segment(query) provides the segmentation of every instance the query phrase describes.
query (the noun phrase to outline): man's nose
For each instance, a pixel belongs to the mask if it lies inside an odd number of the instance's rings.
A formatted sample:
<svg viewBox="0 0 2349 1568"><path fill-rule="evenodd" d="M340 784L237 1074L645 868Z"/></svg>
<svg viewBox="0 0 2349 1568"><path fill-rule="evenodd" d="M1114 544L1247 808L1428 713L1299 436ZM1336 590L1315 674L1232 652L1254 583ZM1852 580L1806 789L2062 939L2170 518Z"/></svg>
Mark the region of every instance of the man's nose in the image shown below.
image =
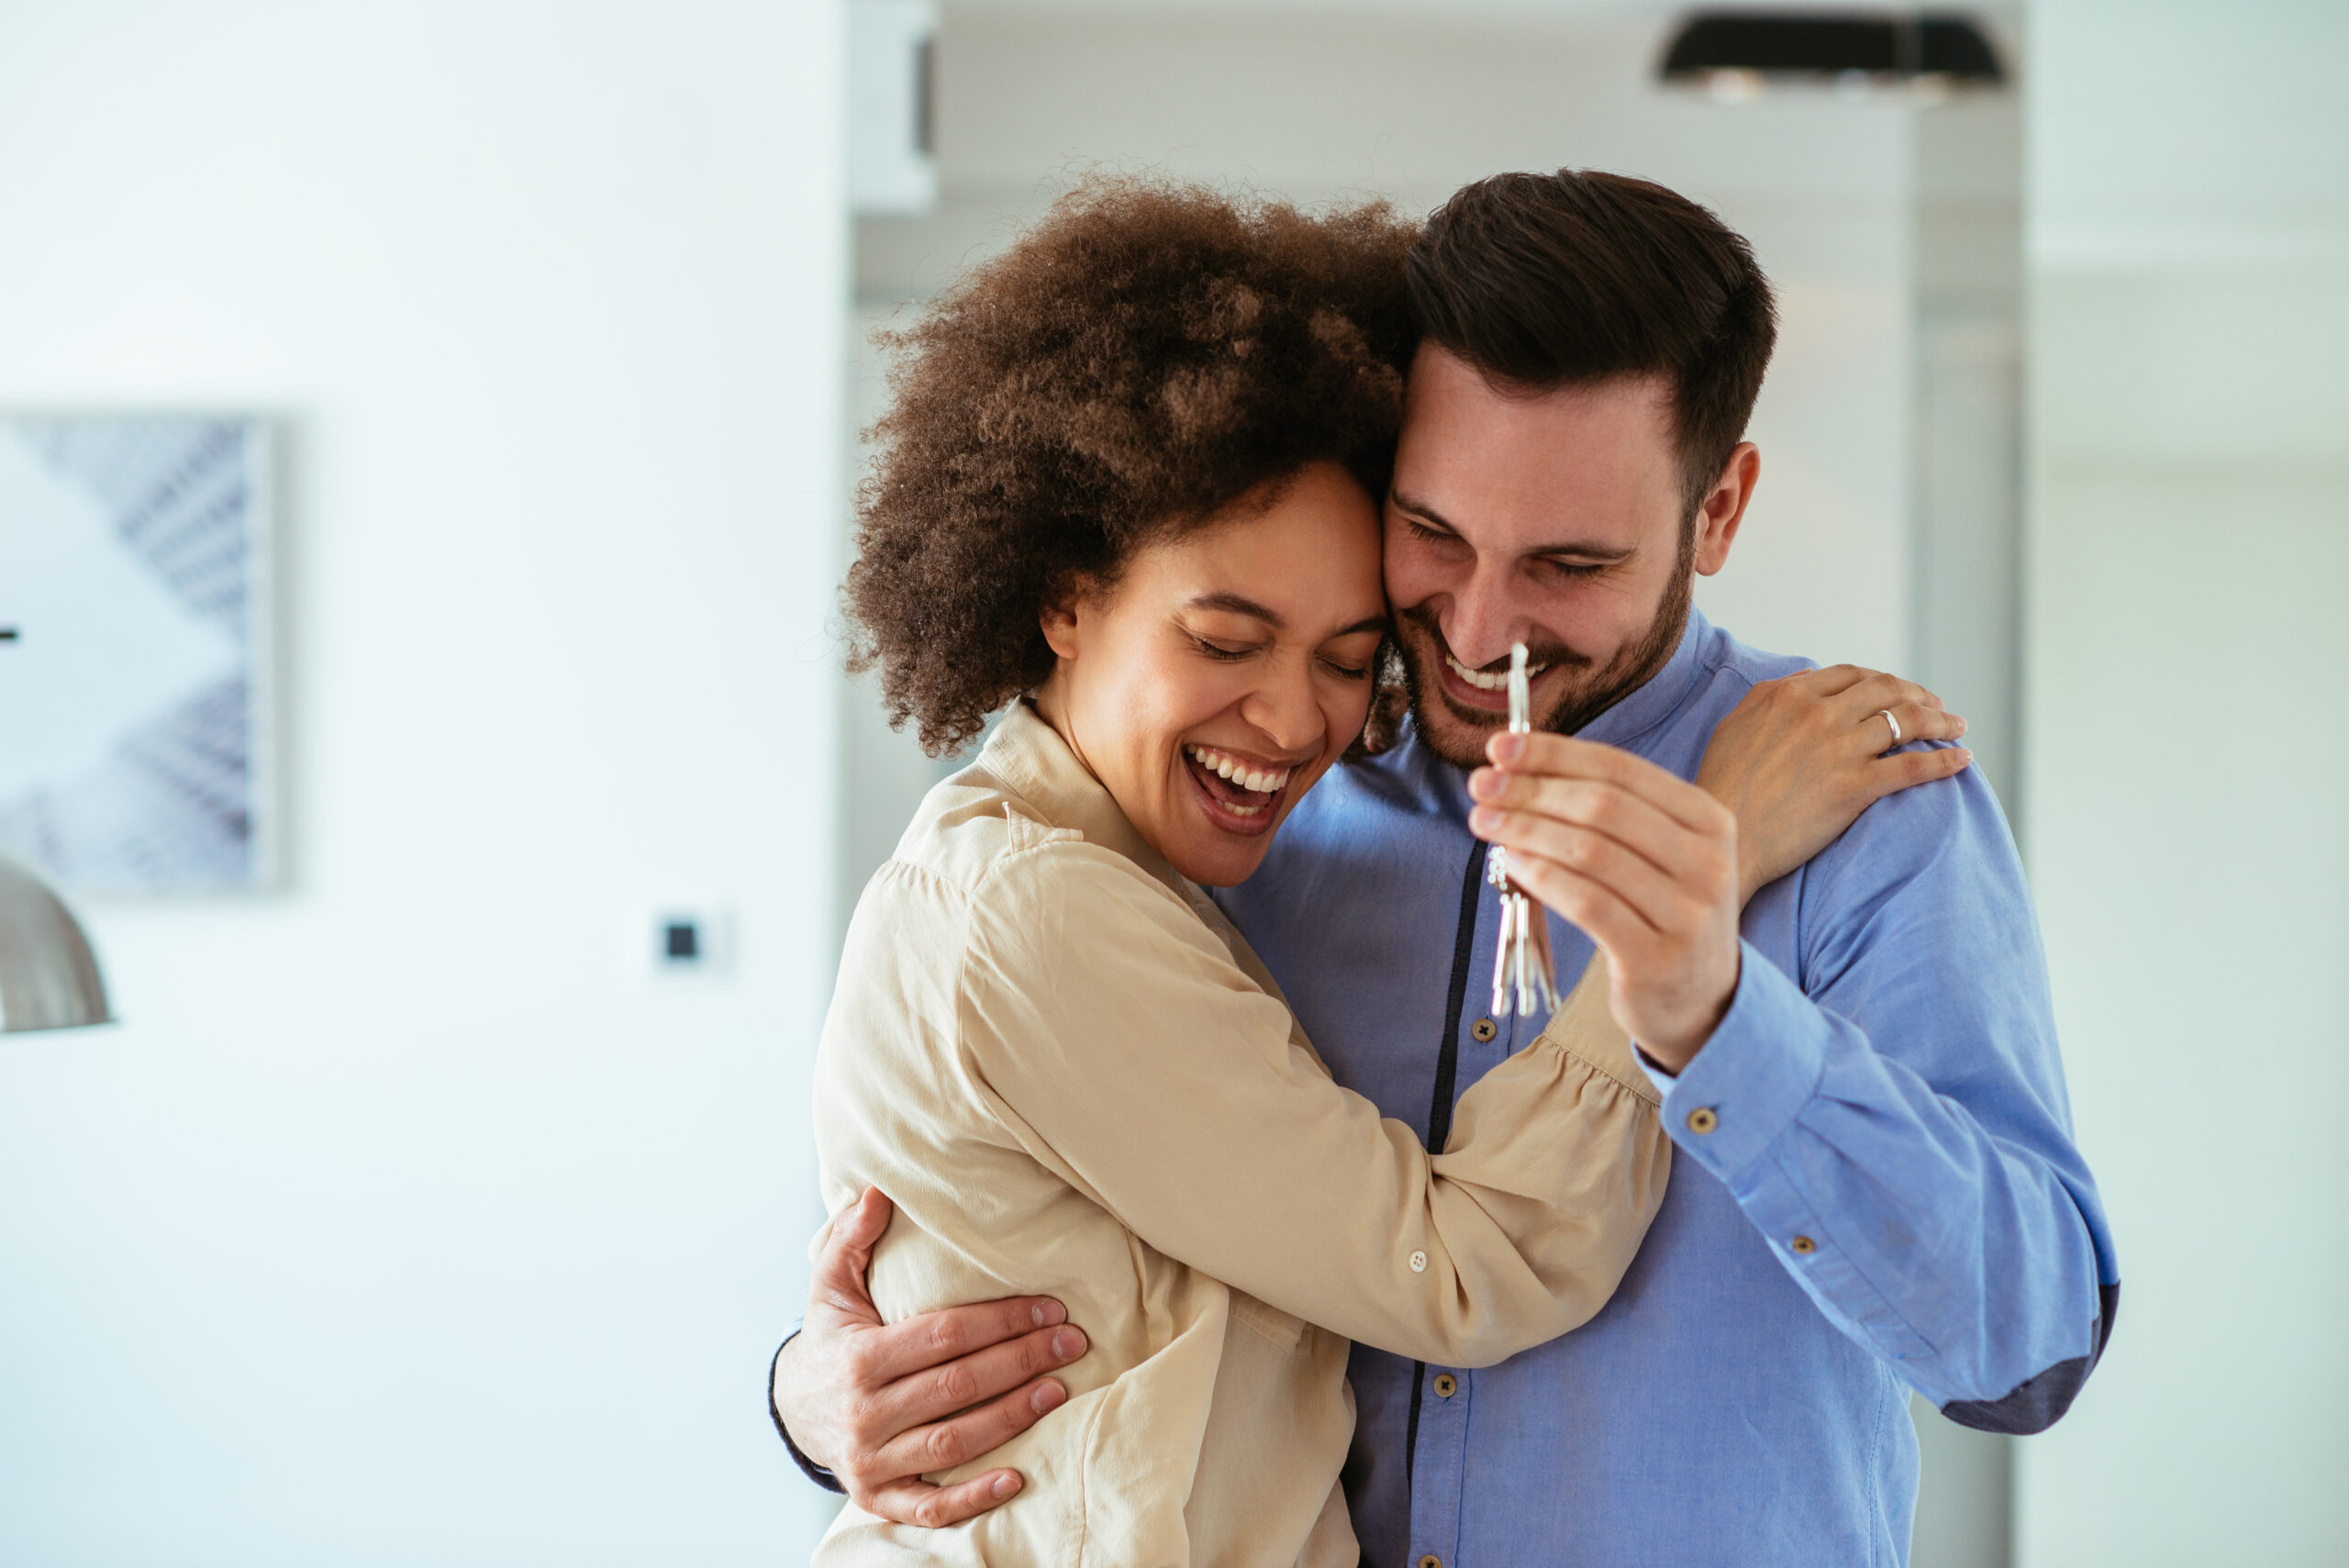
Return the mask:
<svg viewBox="0 0 2349 1568"><path fill-rule="evenodd" d="M1508 574L1480 568L1451 594L1449 603L1438 616L1438 624L1453 655L1471 670L1482 670L1507 659L1512 643L1526 639L1531 619L1515 601L1514 585Z"/></svg>

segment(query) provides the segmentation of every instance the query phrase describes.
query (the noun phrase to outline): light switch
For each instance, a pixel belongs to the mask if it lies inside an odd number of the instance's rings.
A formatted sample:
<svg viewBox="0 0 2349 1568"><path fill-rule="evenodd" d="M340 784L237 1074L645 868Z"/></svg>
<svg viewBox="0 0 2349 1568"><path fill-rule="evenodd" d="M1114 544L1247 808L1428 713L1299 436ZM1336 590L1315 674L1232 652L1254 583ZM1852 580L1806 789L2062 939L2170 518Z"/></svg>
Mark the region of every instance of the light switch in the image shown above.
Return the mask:
<svg viewBox="0 0 2349 1568"><path fill-rule="evenodd" d="M710 977L730 974L734 958L733 923L729 909L716 903L681 901L653 906L636 938L641 962L654 976Z"/></svg>

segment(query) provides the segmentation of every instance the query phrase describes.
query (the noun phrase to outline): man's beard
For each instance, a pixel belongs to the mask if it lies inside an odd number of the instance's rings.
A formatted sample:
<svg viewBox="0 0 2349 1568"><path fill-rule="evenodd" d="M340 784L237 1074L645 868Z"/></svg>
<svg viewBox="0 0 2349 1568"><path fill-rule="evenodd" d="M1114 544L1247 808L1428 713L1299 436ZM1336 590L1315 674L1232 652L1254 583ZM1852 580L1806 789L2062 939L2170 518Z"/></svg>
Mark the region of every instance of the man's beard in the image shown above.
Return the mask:
<svg viewBox="0 0 2349 1568"><path fill-rule="evenodd" d="M1579 731L1654 675L1672 656L1685 631L1693 599L1692 551L1684 546L1683 558L1649 628L1603 664L1558 642L1529 649L1531 664L1554 669L1548 708L1532 716L1536 730L1570 734ZM1486 739L1506 728L1506 716L1461 708L1447 696L1432 666L1423 673L1420 662L1444 659L1448 650L1433 614L1420 606L1396 611L1404 679L1415 729L1421 743L1455 766L1471 769L1484 764ZM1464 725L1474 731L1464 738L1456 733Z"/></svg>

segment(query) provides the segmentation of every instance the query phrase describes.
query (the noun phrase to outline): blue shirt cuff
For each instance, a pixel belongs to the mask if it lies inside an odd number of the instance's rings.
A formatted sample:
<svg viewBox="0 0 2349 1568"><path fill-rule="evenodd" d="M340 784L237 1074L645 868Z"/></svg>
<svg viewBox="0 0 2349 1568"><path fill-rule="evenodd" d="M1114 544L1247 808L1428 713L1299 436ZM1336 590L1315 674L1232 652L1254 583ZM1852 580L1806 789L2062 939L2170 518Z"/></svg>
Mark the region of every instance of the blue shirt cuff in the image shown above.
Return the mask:
<svg viewBox="0 0 2349 1568"><path fill-rule="evenodd" d="M1675 1077L1643 1061L1642 1067L1664 1093L1663 1124L1677 1146L1723 1182L1733 1185L1795 1121L1814 1095L1823 1077L1828 1031L1814 1005L1789 978L1748 943L1742 943L1742 971L1731 1006L1708 1042Z"/></svg>
<svg viewBox="0 0 2349 1568"><path fill-rule="evenodd" d="M1634 1054L1637 1063L1661 1095L1668 1095L1676 1081L1677 1075L1655 1062L1645 1051L1635 1044Z"/></svg>

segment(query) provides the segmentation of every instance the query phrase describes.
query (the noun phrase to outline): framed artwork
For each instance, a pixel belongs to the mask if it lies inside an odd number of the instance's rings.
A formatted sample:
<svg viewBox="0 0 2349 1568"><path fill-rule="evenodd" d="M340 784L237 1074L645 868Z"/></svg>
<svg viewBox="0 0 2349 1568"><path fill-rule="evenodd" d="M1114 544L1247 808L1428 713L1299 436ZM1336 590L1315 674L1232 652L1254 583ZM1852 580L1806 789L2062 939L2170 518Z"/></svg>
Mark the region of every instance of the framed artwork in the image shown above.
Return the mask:
<svg viewBox="0 0 2349 1568"><path fill-rule="evenodd" d="M266 420L233 416L0 416L0 847L76 893L177 893L262 888L273 883L270 614L271 428Z"/></svg>

